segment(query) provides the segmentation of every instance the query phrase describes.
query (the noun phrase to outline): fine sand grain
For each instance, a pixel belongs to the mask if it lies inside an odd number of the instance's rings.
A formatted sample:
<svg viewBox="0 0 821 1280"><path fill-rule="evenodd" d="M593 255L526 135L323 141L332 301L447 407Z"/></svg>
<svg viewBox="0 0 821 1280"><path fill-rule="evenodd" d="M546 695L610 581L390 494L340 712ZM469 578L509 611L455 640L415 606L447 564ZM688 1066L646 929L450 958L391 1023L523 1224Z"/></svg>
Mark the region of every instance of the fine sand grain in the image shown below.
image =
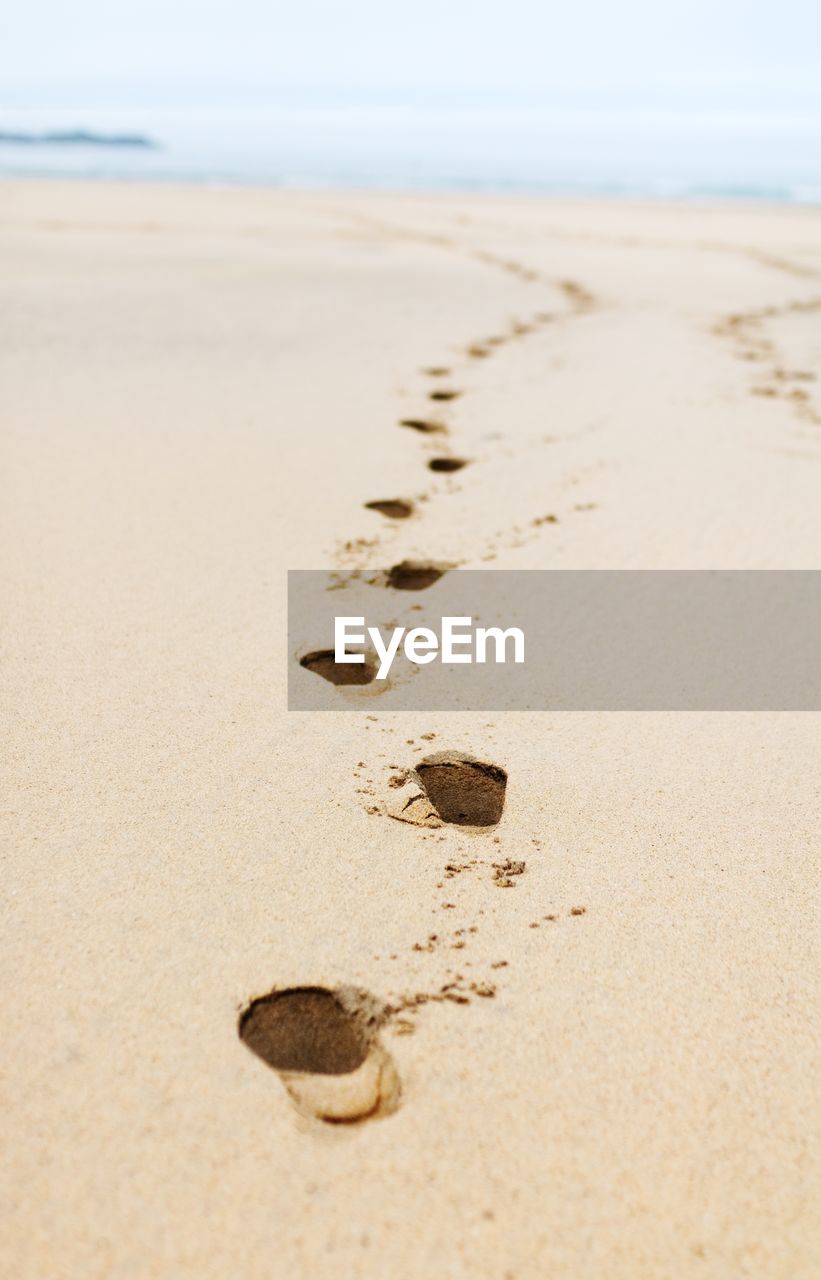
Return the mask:
<svg viewBox="0 0 821 1280"><path fill-rule="evenodd" d="M814 715L384 713L375 680L330 692L358 712L286 713L286 676L339 683L325 635L288 652L284 576L288 568L379 569L389 611L455 568L814 568L821 544L821 216L810 210L22 183L0 186L0 253L4 286L2 360L5 790L3 968L7 984L3 1046L4 1158L0 1273L21 1280L271 1280L461 1280L810 1279L818 1262L815 952L819 723Z"/></svg>

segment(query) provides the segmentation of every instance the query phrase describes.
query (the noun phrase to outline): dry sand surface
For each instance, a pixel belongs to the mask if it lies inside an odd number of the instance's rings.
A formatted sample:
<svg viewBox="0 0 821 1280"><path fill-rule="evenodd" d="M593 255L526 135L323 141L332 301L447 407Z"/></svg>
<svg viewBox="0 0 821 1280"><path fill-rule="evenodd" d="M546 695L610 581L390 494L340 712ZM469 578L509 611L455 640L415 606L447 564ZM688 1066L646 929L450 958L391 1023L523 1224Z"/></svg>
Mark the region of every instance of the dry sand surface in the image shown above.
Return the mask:
<svg viewBox="0 0 821 1280"><path fill-rule="evenodd" d="M818 718L808 714L389 714L371 694L365 712L286 713L285 569L386 567L414 558L502 568L813 568L821 545L821 214L808 210L23 183L0 186L5 704L10 729L4 867L4 1203L0 1272L17 1280L225 1279L528 1280L800 1279L817 1273L814 969L812 911L818 843ZM502 821L470 831L392 821L391 779L435 752L462 751L507 772ZM278 987L339 990L282 1006L248 1003ZM306 1074L329 1033L336 1076ZM275 1071L249 1051L287 1036ZM428 469L443 457L468 460L460 471ZM444 425L438 433L398 425L403 418Z"/></svg>

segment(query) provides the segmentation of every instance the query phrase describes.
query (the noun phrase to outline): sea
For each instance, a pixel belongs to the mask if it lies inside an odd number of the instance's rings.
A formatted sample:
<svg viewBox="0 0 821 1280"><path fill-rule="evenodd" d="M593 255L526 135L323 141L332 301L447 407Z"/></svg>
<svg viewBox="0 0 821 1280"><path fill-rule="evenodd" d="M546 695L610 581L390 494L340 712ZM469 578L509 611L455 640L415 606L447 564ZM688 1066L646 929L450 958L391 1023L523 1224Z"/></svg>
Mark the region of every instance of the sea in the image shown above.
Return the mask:
<svg viewBox="0 0 821 1280"><path fill-rule="evenodd" d="M0 177L60 177L216 184L255 184L288 188L372 188L417 191L541 193L705 200L749 200L821 205L821 110L816 106L777 111L749 104L742 109L629 105L589 101L516 105L404 102L400 99L381 102L303 102L277 106L126 109L0 109L0 132L87 131L96 134L140 134L152 140L152 147L0 142Z"/></svg>

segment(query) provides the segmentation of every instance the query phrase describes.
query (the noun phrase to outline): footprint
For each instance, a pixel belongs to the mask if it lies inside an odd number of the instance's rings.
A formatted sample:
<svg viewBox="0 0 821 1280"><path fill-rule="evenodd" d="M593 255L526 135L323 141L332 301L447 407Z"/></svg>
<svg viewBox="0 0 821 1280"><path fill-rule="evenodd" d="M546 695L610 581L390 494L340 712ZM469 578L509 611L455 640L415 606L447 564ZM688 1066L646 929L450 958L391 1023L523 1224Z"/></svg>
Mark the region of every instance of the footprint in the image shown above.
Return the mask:
<svg viewBox="0 0 821 1280"><path fill-rule="evenodd" d="M375 679L378 668L365 654L365 663L336 663L334 649L311 651L300 659L300 666L320 676L336 686L369 684Z"/></svg>
<svg viewBox="0 0 821 1280"><path fill-rule="evenodd" d="M395 1111L400 1093L399 1079L391 1058L378 1042L376 1033L387 1014L373 997L347 988L333 991L320 987L301 987L275 991L252 1001L239 1018L239 1037L249 1050L278 1073L299 1113L331 1123L352 1123Z"/></svg>
<svg viewBox="0 0 821 1280"><path fill-rule="evenodd" d="M429 399L434 401L445 402L454 400L462 394L460 391L451 389L435 389L429 393Z"/></svg>
<svg viewBox="0 0 821 1280"><path fill-rule="evenodd" d="M451 371L448 367L436 366L425 368L423 371L427 376L434 377L448 377Z"/></svg>
<svg viewBox="0 0 821 1280"><path fill-rule="evenodd" d="M485 345L478 343L472 343L467 349L467 353L471 358L478 359L487 358L490 353Z"/></svg>
<svg viewBox="0 0 821 1280"><path fill-rule="evenodd" d="M402 778L398 790L386 801L386 813L394 819L424 827L438 827L444 824L482 828L494 826L502 819L508 773L501 767L462 753L450 751L427 756ZM404 790L411 783L410 791Z"/></svg>
<svg viewBox="0 0 821 1280"><path fill-rule="evenodd" d="M428 468L435 472L451 473L460 470L467 465L468 460L463 458L448 456L432 458L428 463Z"/></svg>
<svg viewBox="0 0 821 1280"><path fill-rule="evenodd" d="M364 504L367 509L376 511L385 516L394 519L405 519L413 515L414 507L411 502L403 499L393 499L389 500L376 500Z"/></svg>
<svg viewBox="0 0 821 1280"><path fill-rule="evenodd" d="M408 428L427 434L438 433L447 433L447 427L442 423L425 419L407 418L401 420L399 425Z"/></svg>
<svg viewBox="0 0 821 1280"><path fill-rule="evenodd" d="M444 823L480 827L494 826L500 821L504 806L507 778L507 772L499 766L459 752L442 752L425 758L416 765L415 772L428 799Z"/></svg>
<svg viewBox="0 0 821 1280"><path fill-rule="evenodd" d="M568 279L557 281L558 287L563 293L568 301L572 304L576 311L590 311L596 304L596 298L584 286L573 280Z"/></svg>
<svg viewBox="0 0 821 1280"><path fill-rule="evenodd" d="M392 567L387 574L387 585L398 590L422 590L428 588L441 578L450 566L430 562L406 560Z"/></svg>

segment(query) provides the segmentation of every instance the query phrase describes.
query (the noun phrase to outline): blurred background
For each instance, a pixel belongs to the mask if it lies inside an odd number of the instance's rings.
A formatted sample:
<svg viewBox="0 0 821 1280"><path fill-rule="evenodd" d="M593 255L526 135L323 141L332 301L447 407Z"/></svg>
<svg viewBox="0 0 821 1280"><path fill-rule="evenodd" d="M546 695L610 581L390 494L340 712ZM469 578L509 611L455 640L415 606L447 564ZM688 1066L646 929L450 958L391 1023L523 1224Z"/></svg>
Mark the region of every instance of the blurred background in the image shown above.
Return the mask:
<svg viewBox="0 0 821 1280"><path fill-rule="evenodd" d="M298 0L222 0L29 0L6 10L0 60L0 173L258 183L295 187L328 186L545 191L686 197L732 197L821 203L821 4L814 0L696 0L662 4L655 0L564 0L416 0L411 4L374 0Z"/></svg>

